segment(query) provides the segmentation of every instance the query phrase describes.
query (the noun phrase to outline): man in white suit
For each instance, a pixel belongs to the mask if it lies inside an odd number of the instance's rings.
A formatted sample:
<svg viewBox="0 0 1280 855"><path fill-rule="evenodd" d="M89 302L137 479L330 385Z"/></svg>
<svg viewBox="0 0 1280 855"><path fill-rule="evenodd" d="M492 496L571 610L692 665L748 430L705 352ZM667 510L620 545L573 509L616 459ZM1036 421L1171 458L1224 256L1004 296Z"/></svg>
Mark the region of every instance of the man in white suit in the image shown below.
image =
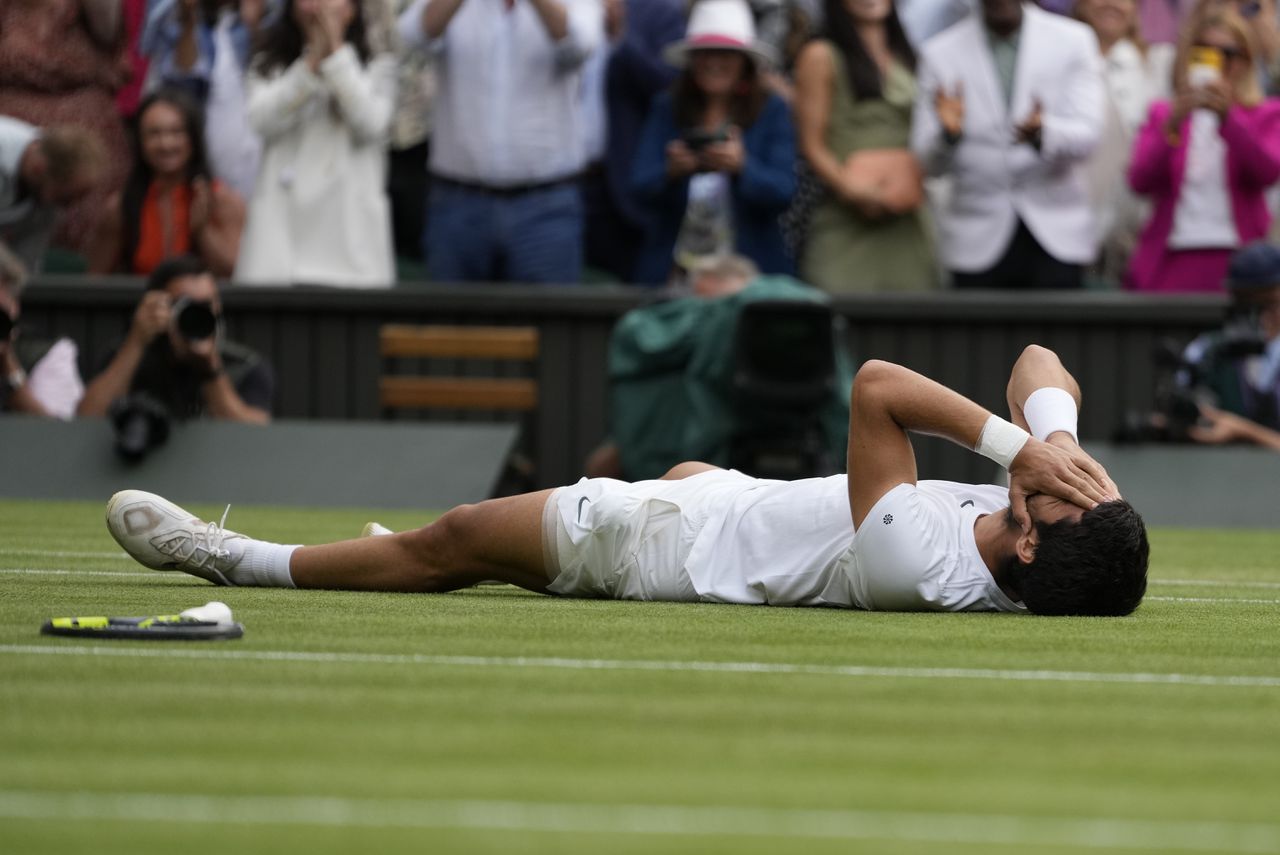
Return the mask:
<svg viewBox="0 0 1280 855"><path fill-rule="evenodd" d="M976 13L926 42L920 55L919 84L911 145L930 176L949 176L953 182L949 201L939 215L940 255L957 288L1079 288L1083 266L1093 261L1097 248L1084 167L1104 127L1104 94L1100 54L1094 34L1086 25L1014 0L982 0Z"/></svg>

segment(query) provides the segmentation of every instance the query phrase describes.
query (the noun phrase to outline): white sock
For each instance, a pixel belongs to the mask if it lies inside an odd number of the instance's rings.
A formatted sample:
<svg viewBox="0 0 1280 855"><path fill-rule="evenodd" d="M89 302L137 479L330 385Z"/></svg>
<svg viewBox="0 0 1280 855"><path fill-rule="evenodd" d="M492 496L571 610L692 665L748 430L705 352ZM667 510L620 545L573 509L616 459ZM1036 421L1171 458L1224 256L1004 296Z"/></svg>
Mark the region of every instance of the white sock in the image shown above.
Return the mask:
<svg viewBox="0 0 1280 855"><path fill-rule="evenodd" d="M291 557L299 545L284 545L246 538L241 559L226 575L231 582L238 586L280 587L296 588L289 569Z"/></svg>

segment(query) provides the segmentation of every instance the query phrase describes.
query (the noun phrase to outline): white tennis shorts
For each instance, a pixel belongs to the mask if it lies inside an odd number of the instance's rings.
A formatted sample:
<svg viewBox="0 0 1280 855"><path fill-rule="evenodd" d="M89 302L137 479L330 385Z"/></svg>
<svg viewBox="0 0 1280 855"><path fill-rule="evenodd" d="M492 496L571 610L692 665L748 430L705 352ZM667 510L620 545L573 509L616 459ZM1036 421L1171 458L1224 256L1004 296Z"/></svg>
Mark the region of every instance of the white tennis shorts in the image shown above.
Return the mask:
<svg viewBox="0 0 1280 855"><path fill-rule="evenodd" d="M718 470L675 481L654 480L631 483L610 479L581 479L577 484L556 489L545 506L543 520L544 546L550 582L549 591L570 597L699 602L700 598L684 568L691 548L716 503L757 482L748 476L734 470Z"/></svg>

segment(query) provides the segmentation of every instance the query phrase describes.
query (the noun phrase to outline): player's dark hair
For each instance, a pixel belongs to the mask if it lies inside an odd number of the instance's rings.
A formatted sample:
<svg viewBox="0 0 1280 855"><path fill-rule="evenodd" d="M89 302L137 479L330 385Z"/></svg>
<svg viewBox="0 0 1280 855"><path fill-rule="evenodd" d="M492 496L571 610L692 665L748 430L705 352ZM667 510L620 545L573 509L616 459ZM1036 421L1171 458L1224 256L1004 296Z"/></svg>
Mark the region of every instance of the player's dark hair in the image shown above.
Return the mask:
<svg viewBox="0 0 1280 855"><path fill-rule="evenodd" d="M1083 514L1078 522L1066 519L1051 523L1035 522L1039 542L1032 563L1022 565L1015 557L1006 570L1005 577L1018 592L1029 611L1042 615L1122 616L1132 613L1141 602L1146 589L1149 546L1143 519L1128 502L1121 500L1101 504Z"/></svg>
<svg viewBox="0 0 1280 855"><path fill-rule="evenodd" d="M167 258L155 267L147 279L146 286L147 291L163 290L174 280L182 277L212 274L210 269L202 258L191 255L181 255Z"/></svg>

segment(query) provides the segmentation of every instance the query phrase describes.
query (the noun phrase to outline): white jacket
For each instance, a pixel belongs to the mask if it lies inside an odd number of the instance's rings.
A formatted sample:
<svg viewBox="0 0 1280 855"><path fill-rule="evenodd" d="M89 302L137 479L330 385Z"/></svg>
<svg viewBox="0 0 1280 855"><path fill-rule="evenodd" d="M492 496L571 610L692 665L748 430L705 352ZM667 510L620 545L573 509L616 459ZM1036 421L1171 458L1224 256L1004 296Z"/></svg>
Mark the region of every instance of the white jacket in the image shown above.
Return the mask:
<svg viewBox="0 0 1280 855"><path fill-rule="evenodd" d="M1060 261L1079 264L1092 262L1097 248L1084 167L1104 128L1104 94L1101 57L1096 38L1088 26L1025 4L1012 97L1008 108L979 12L927 41L921 53L918 74L919 86L912 131L912 147L931 176L949 175L954 180L949 202L938 216L941 260L948 269L972 274L991 268L1007 250L1020 218L1046 251ZM934 109L934 94L941 85L951 94L962 81L965 104L963 135L955 146L947 145ZM1028 118L1036 101L1042 106L1042 150L1015 141L1015 126Z"/></svg>
<svg viewBox="0 0 1280 855"><path fill-rule="evenodd" d="M248 84L248 121L263 139L262 165L250 202L234 280L246 284L321 284L388 288L395 280L389 205L385 191L387 138L394 105L396 65L392 54L378 55L363 67L354 49L346 44L321 63L313 74L303 58L268 79L251 74Z"/></svg>

